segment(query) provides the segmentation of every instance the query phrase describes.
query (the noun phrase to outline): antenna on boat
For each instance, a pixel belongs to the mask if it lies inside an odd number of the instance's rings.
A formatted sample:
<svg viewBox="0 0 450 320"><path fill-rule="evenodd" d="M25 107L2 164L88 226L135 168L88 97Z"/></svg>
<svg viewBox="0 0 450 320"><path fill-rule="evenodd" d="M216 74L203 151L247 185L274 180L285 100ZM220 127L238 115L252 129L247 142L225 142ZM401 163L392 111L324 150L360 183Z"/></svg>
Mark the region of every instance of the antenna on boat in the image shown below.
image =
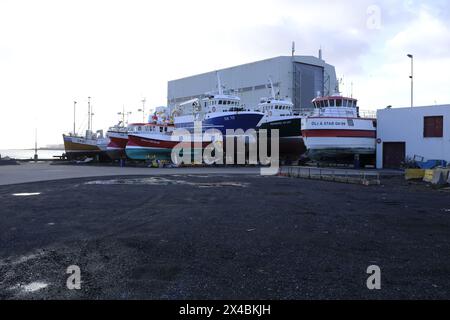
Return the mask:
<svg viewBox="0 0 450 320"><path fill-rule="evenodd" d="M274 89L273 82L271 77L269 77L269 81L271 90L271 95L273 99L276 99L275 91Z"/></svg>
<svg viewBox="0 0 450 320"><path fill-rule="evenodd" d="M219 95L223 95L223 90L222 86L219 72L217 70L216 75L217 79L218 91Z"/></svg>
<svg viewBox="0 0 450 320"><path fill-rule="evenodd" d="M292 57L294 57L295 53L295 41L293 41L292 44L292 49L291 54L292 52Z"/></svg>
<svg viewBox="0 0 450 320"><path fill-rule="evenodd" d="M125 111L125 105L123 105L123 110L122 112L118 112L118 115L121 116L122 116L122 122L123 126L127 126L125 125L128 124L128 119L130 114L132 114L132 112L130 111ZM125 122L125 118L126 116L126 120Z"/></svg>

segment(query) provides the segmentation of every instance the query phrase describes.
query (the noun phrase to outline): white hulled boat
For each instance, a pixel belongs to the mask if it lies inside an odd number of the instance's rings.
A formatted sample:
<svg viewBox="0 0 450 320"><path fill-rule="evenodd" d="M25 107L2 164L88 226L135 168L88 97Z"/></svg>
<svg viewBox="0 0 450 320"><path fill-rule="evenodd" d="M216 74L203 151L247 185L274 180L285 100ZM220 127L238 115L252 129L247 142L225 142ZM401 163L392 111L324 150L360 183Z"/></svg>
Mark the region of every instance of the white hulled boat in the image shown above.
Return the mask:
<svg viewBox="0 0 450 320"><path fill-rule="evenodd" d="M365 117L360 114L356 99L336 95L327 97L320 97L313 100L314 112L310 115L302 119L302 134L307 150L307 155L314 160L341 159L353 160L357 154L363 162L374 157L376 146L376 120L374 116Z"/></svg>

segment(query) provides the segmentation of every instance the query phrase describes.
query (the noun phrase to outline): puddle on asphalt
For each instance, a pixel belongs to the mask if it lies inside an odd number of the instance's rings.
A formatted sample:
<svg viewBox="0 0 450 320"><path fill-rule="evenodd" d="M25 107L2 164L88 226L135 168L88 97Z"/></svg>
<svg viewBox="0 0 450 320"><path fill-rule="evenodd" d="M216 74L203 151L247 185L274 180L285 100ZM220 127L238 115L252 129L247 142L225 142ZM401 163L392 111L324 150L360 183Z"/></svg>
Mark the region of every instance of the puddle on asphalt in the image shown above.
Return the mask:
<svg viewBox="0 0 450 320"><path fill-rule="evenodd" d="M158 177L151 177L147 178L139 178L121 179L101 180L89 181L84 184L91 185L184 185L195 186L201 188L227 187L241 187L243 188L248 186L248 183L232 182L213 182L209 183L203 182L199 182L199 183L182 180L175 180Z"/></svg>
<svg viewBox="0 0 450 320"><path fill-rule="evenodd" d="M21 197L30 196L36 196L42 194L39 192L35 192L37 193L15 193L11 195Z"/></svg>
<svg viewBox="0 0 450 320"><path fill-rule="evenodd" d="M197 183L198 187L202 188L227 187L240 187L244 188L248 186L248 184L246 183L228 182L221 182L219 183L202 183L198 184Z"/></svg>
<svg viewBox="0 0 450 320"><path fill-rule="evenodd" d="M35 292L45 288L48 287L48 284L43 282L38 282L33 282L32 283L25 285L19 284L9 289L14 290L21 290L22 292L29 293Z"/></svg>

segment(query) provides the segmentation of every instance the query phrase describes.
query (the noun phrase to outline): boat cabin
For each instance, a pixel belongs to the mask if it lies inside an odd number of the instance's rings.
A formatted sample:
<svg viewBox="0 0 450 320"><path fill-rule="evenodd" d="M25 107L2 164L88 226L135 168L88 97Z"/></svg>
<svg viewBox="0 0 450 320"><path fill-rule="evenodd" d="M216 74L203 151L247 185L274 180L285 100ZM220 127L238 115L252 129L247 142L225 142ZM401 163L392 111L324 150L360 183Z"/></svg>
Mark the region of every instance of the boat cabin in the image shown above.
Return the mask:
<svg viewBox="0 0 450 320"><path fill-rule="evenodd" d="M262 98L259 104L258 103L257 111L265 113L267 115L272 116L291 116L293 113L293 103L289 100L283 100L268 98Z"/></svg>
<svg viewBox="0 0 450 320"><path fill-rule="evenodd" d="M224 112L243 111L244 109L240 103L240 98L236 96L228 95L210 95L205 98L201 100L201 107L205 113L218 112Z"/></svg>
<svg viewBox="0 0 450 320"><path fill-rule="evenodd" d="M344 97L340 96L329 96L327 97L321 97L313 99L312 103L314 107L314 112L312 113L316 116L345 117L359 117L359 108L357 105L357 99Z"/></svg>
<svg viewBox="0 0 450 320"><path fill-rule="evenodd" d="M145 123L136 123L128 125L127 130L128 128L128 133L163 133L172 132L173 130L173 125L171 124L165 124Z"/></svg>
<svg viewBox="0 0 450 320"><path fill-rule="evenodd" d="M314 99L312 102L315 108L325 108L332 107L357 108L357 99L349 98L338 96L331 96L329 97L323 97Z"/></svg>

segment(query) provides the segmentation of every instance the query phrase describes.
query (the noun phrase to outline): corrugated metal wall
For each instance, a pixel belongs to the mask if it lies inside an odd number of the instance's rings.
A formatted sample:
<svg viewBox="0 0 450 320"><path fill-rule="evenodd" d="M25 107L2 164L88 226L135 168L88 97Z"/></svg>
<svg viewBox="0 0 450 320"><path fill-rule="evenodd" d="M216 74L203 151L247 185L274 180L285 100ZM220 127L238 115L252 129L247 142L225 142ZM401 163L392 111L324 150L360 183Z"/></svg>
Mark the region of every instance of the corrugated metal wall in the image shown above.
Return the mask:
<svg viewBox="0 0 450 320"><path fill-rule="evenodd" d="M321 96L324 92L324 71L323 67L305 64L294 62L294 66L293 89L294 92L293 97L294 109L297 110L304 109L313 108L311 100L315 98L319 92Z"/></svg>
<svg viewBox="0 0 450 320"><path fill-rule="evenodd" d="M243 103L247 106L253 106L257 104L261 97L266 97L270 95L270 91L268 88L268 78L271 77L277 92L279 91L282 98L288 97L292 99L295 104L296 109L312 107L310 102L316 95L317 91L324 92L324 67L328 73L332 73L332 81L336 79L334 67L326 64L317 58L308 56L306 57L301 56L291 57L284 56L242 65L225 69L218 70L221 78L222 84L228 89L234 89L241 98ZM217 91L216 71L206 73L177 80L169 81L168 86L168 105L172 106L202 95L207 92ZM297 79L292 79L294 74ZM296 71L293 73L294 67Z"/></svg>

